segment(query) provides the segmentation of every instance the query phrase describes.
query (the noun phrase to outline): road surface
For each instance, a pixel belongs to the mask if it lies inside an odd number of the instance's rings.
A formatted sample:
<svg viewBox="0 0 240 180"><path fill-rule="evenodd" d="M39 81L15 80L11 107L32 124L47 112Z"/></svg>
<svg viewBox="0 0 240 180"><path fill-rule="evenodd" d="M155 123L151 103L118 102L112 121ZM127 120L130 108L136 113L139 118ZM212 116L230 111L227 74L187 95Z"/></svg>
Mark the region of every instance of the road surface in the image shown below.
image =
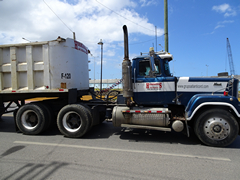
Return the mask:
<svg viewBox="0 0 240 180"><path fill-rule="evenodd" d="M113 127L110 121L95 127L82 138L74 139L67 138L62 135L56 127L40 135L34 136L29 136L14 132L15 130L12 115L4 115L0 123L0 176L2 180L22 179L27 180L37 179L42 180L48 179L55 180L68 179L109 180L138 179L149 180L156 179L167 180L206 179L210 180L223 179L240 179L240 136L238 136L235 142L227 148L219 148L209 147L201 144L199 140L193 135L189 138L180 133L168 133L157 131L131 130Z"/></svg>

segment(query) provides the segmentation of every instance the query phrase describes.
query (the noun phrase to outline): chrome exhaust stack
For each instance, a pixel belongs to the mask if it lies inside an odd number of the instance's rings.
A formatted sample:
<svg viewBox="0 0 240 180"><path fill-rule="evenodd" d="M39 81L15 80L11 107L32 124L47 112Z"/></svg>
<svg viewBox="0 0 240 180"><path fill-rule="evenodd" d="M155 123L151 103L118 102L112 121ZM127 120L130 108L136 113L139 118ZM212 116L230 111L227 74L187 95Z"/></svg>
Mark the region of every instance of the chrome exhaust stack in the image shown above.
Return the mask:
<svg viewBox="0 0 240 180"><path fill-rule="evenodd" d="M123 83L122 81L123 87L123 97L127 98L126 99L126 105L129 106L131 105L131 98L133 97L132 80L131 81L132 74L132 70L131 61L129 59L128 39L128 35L127 26L125 25L123 26L124 38L124 59L122 63L122 75Z"/></svg>

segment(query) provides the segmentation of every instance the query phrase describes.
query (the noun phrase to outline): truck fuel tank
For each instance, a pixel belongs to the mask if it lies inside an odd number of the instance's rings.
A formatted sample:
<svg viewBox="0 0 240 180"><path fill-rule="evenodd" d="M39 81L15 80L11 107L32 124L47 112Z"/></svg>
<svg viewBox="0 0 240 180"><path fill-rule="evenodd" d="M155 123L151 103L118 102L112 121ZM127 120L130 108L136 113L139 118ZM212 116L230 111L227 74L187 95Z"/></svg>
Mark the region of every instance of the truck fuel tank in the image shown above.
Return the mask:
<svg viewBox="0 0 240 180"><path fill-rule="evenodd" d="M150 126L167 127L170 123L169 113L171 113L172 112L167 109L169 108L161 108L141 107L143 108L137 107L130 108L126 106L115 106L113 110L113 115L112 119L113 121L113 125L119 127L123 124L128 124L143 125Z"/></svg>

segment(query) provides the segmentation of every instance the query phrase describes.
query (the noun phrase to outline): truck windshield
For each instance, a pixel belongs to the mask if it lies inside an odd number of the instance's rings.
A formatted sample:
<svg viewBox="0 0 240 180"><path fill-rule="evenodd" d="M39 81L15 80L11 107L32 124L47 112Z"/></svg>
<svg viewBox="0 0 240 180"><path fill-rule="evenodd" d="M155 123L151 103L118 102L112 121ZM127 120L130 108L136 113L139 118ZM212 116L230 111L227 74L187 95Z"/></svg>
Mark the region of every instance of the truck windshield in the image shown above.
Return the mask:
<svg viewBox="0 0 240 180"><path fill-rule="evenodd" d="M164 61L164 71L166 76L171 76L170 69L169 65L168 60L164 60L163 63Z"/></svg>
<svg viewBox="0 0 240 180"><path fill-rule="evenodd" d="M139 75L142 76L147 76L149 75L150 67L150 61L148 60L141 60L143 61L139 61ZM155 73L156 75L160 75L161 74L161 70L159 60L157 59L153 60L155 61L155 67L156 71Z"/></svg>

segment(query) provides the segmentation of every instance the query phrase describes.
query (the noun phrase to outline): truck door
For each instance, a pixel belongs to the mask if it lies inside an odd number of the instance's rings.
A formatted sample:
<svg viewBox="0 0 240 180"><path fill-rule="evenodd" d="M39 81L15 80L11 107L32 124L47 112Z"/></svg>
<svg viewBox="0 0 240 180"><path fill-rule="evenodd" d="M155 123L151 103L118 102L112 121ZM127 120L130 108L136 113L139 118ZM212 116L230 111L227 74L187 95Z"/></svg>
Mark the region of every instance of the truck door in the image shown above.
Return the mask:
<svg viewBox="0 0 240 180"><path fill-rule="evenodd" d="M146 58L143 59L138 59L134 64L135 66L133 70L134 78L134 84L133 88L134 94L134 100L137 104L142 105L160 105L169 104L169 98L165 96L167 96L169 92L174 92L174 78L172 77L166 77L165 72L165 68L169 67L165 67L163 61L160 60L162 59L156 58L154 60L155 72L152 74L150 66L150 60ZM169 73L169 68L168 71Z"/></svg>

